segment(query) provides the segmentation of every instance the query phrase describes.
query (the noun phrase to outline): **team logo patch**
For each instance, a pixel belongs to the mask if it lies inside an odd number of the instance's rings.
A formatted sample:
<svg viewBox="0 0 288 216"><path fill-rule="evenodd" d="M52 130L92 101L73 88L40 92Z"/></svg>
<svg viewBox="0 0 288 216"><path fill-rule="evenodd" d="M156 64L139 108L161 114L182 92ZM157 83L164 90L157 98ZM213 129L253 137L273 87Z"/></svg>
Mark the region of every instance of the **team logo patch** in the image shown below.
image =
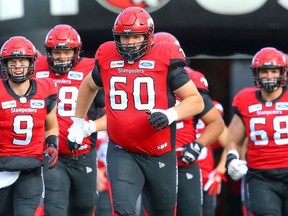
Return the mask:
<svg viewBox="0 0 288 216"><path fill-rule="evenodd" d="M50 77L50 72L48 71L40 71L42 72L37 72L35 76L37 77L35 78L46 78Z"/></svg>
<svg viewBox="0 0 288 216"><path fill-rule="evenodd" d="M144 60L140 60L139 64L139 68L152 69L154 69L155 63L154 61Z"/></svg>
<svg viewBox="0 0 288 216"><path fill-rule="evenodd" d="M36 109L44 108L45 103L44 100L31 100L30 103L30 107L33 108L38 108Z"/></svg>
<svg viewBox="0 0 288 216"><path fill-rule="evenodd" d="M169 145L166 143L162 144L157 146L157 150L161 150L167 147Z"/></svg>
<svg viewBox="0 0 288 216"><path fill-rule="evenodd" d="M15 106L17 105L15 100L11 100L13 101L6 101L1 103L2 109L8 109L13 107L17 107Z"/></svg>
<svg viewBox="0 0 288 216"><path fill-rule="evenodd" d="M249 113L250 113L262 110L262 104L254 104L256 105L252 105L248 107L248 109Z"/></svg>
<svg viewBox="0 0 288 216"><path fill-rule="evenodd" d="M288 110L288 103L286 102L277 102L275 106L276 110Z"/></svg>
<svg viewBox="0 0 288 216"><path fill-rule="evenodd" d="M117 68L124 67L124 61L122 60L120 61L111 61L110 64L110 68Z"/></svg>
<svg viewBox="0 0 288 216"><path fill-rule="evenodd" d="M82 72L80 72L70 71L68 74L68 79L77 80L83 80L83 76L84 77Z"/></svg>

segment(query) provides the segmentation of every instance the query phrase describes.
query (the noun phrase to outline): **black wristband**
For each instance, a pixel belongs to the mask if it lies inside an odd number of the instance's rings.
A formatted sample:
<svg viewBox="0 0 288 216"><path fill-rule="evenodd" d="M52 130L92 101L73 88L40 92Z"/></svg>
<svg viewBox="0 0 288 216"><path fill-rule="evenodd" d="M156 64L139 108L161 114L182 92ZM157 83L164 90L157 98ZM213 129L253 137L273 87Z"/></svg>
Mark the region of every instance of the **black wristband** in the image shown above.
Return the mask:
<svg viewBox="0 0 288 216"><path fill-rule="evenodd" d="M235 154L231 153L230 153L228 154L227 154L225 166L226 170L228 170L228 165L233 159L237 159L237 156Z"/></svg>
<svg viewBox="0 0 288 216"><path fill-rule="evenodd" d="M51 147L52 146L57 149L58 149L58 136L54 135L52 135L48 136L45 140L45 144L46 142L47 147Z"/></svg>

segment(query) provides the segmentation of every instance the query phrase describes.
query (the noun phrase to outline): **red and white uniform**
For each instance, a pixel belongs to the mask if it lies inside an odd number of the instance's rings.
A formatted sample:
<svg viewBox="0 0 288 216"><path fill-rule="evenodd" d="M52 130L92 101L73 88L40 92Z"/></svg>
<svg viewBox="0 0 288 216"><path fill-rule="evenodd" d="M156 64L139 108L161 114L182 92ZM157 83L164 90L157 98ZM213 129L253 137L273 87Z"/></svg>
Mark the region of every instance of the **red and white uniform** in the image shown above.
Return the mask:
<svg viewBox="0 0 288 216"><path fill-rule="evenodd" d="M182 147L187 144L192 142L195 141L196 137L196 125L195 118L191 117L192 118L187 118L183 120L177 122L176 127L177 125L176 138L176 152L178 160L178 165L181 166L189 166L189 164L186 164L182 162L181 157L180 157L182 152L181 147ZM194 83L197 88L198 89L202 89L208 92L208 85L207 81L205 77L201 72L197 71L192 71L194 72L187 71L188 74L190 78ZM181 100L177 96L177 101Z"/></svg>
<svg viewBox="0 0 288 216"><path fill-rule="evenodd" d="M6 81L0 81L0 87L2 94L0 94L0 169L4 170L8 170L11 168L9 164L13 165L14 168L24 169L40 167L39 165L43 159L43 155L45 136L45 121L47 114L47 108L46 99L52 96L56 99L57 91L57 87L51 79L35 80L31 79L31 86L29 95L22 97L17 96L9 87ZM16 156L22 157L22 164L18 164L13 163L13 158L18 157ZM29 161L29 156L34 162ZM50 106L48 110L52 109ZM4 162L8 159L7 163Z"/></svg>
<svg viewBox="0 0 288 216"><path fill-rule="evenodd" d="M95 78L98 74L93 74L94 82L100 86L103 84L104 89L108 131L110 139L119 146L136 153L141 153L153 155L161 155L168 152L172 149L174 144L172 139L173 133L171 126L159 131L155 130L148 121L148 114L146 113L148 109L167 109L175 105L175 97L172 91L184 85L181 81L173 80L173 82L180 82L179 86L175 86L173 90L169 89L169 76L173 76L168 69L171 59L180 59L184 61L183 53L179 51L179 47L172 44L156 44L151 48L150 52L134 62L133 64L129 64L120 57L116 49L115 42L111 41L103 44L99 47L95 56L96 61L100 66L100 74L102 83L96 83ZM185 83L190 80L186 78Z"/></svg>
<svg viewBox="0 0 288 216"><path fill-rule="evenodd" d="M284 88L284 93L277 99L272 102L266 102L260 99L260 90L257 88L253 88L249 87L242 90L235 96L232 104L238 111L245 125L246 131L246 136L249 137L249 141L247 153L247 163L249 168L256 169L265 169L288 168L288 163L287 157L288 153L288 94L287 89Z"/></svg>
<svg viewBox="0 0 288 216"><path fill-rule="evenodd" d="M200 156L198 158L198 163L201 169L202 177L203 181L203 185L205 185L207 182L209 178L209 174L214 170L215 166L214 158L213 153L213 145L219 145L218 142L218 140L211 145L207 146L206 147L202 149ZM205 128L205 124L200 118L196 126L196 137L202 136L201 135ZM222 116L223 116L223 106L217 101L213 101L214 106L216 107Z"/></svg>
<svg viewBox="0 0 288 216"><path fill-rule="evenodd" d="M36 65L36 69L35 78L49 78L53 79L55 83L57 83L59 89L58 96L57 104L58 108L57 111L57 115L59 127L59 155L72 155L71 151L69 150L67 142L68 130L72 123L71 117L73 117L75 113L76 101L80 85L86 75L90 73L94 66L94 58L82 58L74 68L70 71L58 77L53 71L51 71L48 65L46 56L39 57ZM77 155L82 154L89 152L91 148L91 144L88 136L87 138L83 139L83 143L80 149L74 151L73 155Z"/></svg>

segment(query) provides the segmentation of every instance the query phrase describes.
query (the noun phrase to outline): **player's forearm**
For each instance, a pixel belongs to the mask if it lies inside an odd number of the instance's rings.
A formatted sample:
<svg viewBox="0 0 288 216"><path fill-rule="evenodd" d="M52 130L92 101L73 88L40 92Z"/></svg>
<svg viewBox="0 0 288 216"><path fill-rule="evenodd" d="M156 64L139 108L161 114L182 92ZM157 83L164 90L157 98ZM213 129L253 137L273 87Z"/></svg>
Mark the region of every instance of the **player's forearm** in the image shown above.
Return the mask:
<svg viewBox="0 0 288 216"><path fill-rule="evenodd" d="M225 165L226 161L226 149L223 149L223 151L220 158L219 162L216 167L216 171L217 170L220 172L224 174L226 171Z"/></svg>
<svg viewBox="0 0 288 216"><path fill-rule="evenodd" d="M190 96L181 101L181 103L174 107L173 107L176 111L178 115L178 119L176 120L182 120L186 118L191 117L198 114L199 113L203 110L204 106L203 100L200 94L196 94L192 96Z"/></svg>
<svg viewBox="0 0 288 216"><path fill-rule="evenodd" d="M96 95L98 90L97 87L93 88L90 86L92 85L91 82L93 82L92 78L88 75L83 81L79 89L79 91L76 104L75 117L82 118L84 118L86 115Z"/></svg>
<svg viewBox="0 0 288 216"><path fill-rule="evenodd" d="M45 122L45 136L46 138L51 135L55 135L58 136L59 134L59 127L58 125L56 113L57 108L56 106L47 114Z"/></svg>
<svg viewBox="0 0 288 216"><path fill-rule="evenodd" d="M173 107L173 108L177 113L177 119L175 120L182 120L186 118L191 117L201 112L204 108L204 104L202 96L201 96L196 87L194 83L190 80L190 81L186 83L186 84L174 91L174 93L178 96L179 96L182 101L180 103Z"/></svg>
<svg viewBox="0 0 288 216"><path fill-rule="evenodd" d="M224 126L224 128L222 132L218 138L218 142L220 145L221 146L224 148L226 147L227 138L228 134L228 130L227 126Z"/></svg>
<svg viewBox="0 0 288 216"><path fill-rule="evenodd" d="M52 128L50 128L50 129L45 131L45 138L49 137L50 135L54 135L58 136L59 135L59 131L58 124L56 128L56 126Z"/></svg>
<svg viewBox="0 0 288 216"><path fill-rule="evenodd" d="M102 131L107 130L107 122L106 113L105 115L96 120L94 120L94 122L96 126L96 130L98 131Z"/></svg>
<svg viewBox="0 0 288 216"><path fill-rule="evenodd" d="M240 154L242 146L245 138L245 127L242 121L239 116L235 115L234 115L229 125L228 130L227 136L226 147L227 152L229 152L231 150L235 150L239 152Z"/></svg>
<svg viewBox="0 0 288 216"><path fill-rule="evenodd" d="M202 135L195 140L196 141L206 146L210 145L215 142L223 130L224 126L224 124L221 120L221 122L215 121L213 121L206 125L206 126L204 130L201 134Z"/></svg>

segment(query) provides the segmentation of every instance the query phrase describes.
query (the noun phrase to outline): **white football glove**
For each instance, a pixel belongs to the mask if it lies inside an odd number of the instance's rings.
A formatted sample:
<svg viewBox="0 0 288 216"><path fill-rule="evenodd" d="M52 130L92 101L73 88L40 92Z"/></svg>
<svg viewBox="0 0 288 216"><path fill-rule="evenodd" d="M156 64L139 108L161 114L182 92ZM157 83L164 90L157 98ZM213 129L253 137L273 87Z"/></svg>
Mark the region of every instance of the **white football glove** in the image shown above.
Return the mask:
<svg viewBox="0 0 288 216"><path fill-rule="evenodd" d="M90 120L89 121L85 121L84 124L84 137L88 137L89 136L93 133L97 131L96 124L95 125L94 121Z"/></svg>
<svg viewBox="0 0 288 216"><path fill-rule="evenodd" d="M227 165L227 169L228 173L232 179L236 181L240 179L244 175L246 174L248 170L247 163L246 161L242 160L239 159L239 153L232 150L227 153L227 162L226 160ZM231 160L229 158L235 158Z"/></svg>
<svg viewBox="0 0 288 216"><path fill-rule="evenodd" d="M68 137L68 146L71 151L76 150L74 149L79 149L81 145L86 134L85 135L84 126L84 122L85 122L83 118L72 117L73 123L68 130L69 133L67 139Z"/></svg>

